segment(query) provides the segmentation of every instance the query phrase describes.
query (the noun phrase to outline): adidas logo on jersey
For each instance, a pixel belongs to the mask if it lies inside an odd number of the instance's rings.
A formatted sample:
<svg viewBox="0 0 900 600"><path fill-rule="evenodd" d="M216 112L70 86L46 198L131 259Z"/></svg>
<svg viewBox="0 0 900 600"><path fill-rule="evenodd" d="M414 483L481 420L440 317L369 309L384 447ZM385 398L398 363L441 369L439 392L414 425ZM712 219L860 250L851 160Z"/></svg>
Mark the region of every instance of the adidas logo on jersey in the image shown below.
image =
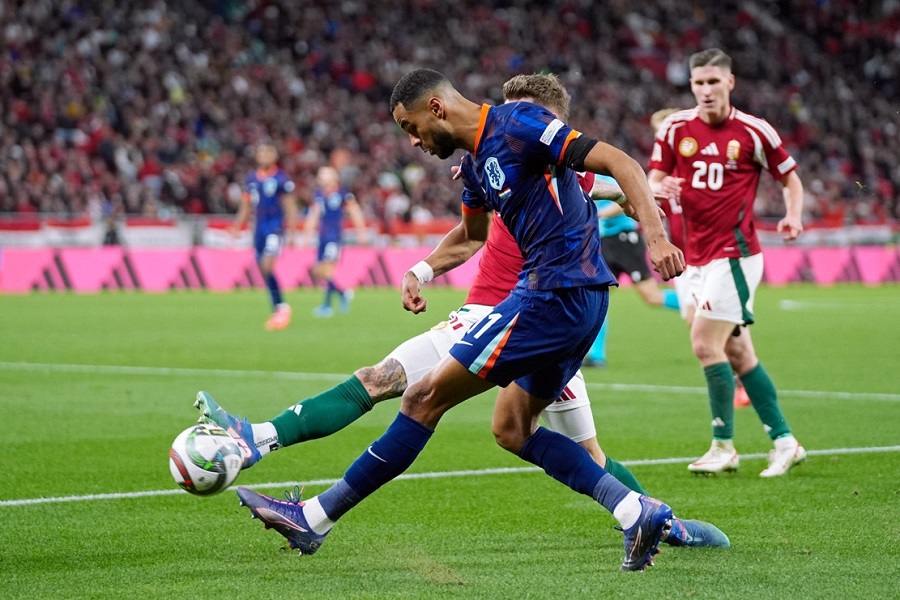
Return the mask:
<svg viewBox="0 0 900 600"><path fill-rule="evenodd" d="M719 152L716 143L712 142L702 149L700 152L701 155L712 156L718 156Z"/></svg>

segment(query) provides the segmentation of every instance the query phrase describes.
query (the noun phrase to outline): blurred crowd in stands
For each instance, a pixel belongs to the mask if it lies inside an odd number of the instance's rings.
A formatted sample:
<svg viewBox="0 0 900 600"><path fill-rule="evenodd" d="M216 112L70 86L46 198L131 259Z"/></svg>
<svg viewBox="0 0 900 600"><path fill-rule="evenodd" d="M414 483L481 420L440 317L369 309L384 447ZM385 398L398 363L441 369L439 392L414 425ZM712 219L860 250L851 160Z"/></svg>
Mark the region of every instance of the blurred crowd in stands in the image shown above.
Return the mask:
<svg viewBox="0 0 900 600"><path fill-rule="evenodd" d="M490 0L302 1L234 0L121 2L114 0L0 0L0 213L52 213L78 215L136 214L163 217L174 214L226 214L235 211L244 174L252 167L251 145L264 137L274 140L304 199L308 197L316 167L329 161L339 168L371 220L389 223L396 218L417 221L458 214L459 188L450 178L450 163L422 155L392 121L387 104L394 82L412 66L430 66L444 72L468 97L499 103L501 84L514 73L556 72L573 94L571 124L624 149L645 165L652 141L648 115L660 108L693 106L686 59L697 49L716 46L731 54L738 83L732 98L735 105L772 122L799 163L808 196L807 219L833 224L884 222L900 215L900 0L721 0L715 3L570 0ZM775 185L763 185L756 209L762 219L783 214L783 203Z"/></svg>

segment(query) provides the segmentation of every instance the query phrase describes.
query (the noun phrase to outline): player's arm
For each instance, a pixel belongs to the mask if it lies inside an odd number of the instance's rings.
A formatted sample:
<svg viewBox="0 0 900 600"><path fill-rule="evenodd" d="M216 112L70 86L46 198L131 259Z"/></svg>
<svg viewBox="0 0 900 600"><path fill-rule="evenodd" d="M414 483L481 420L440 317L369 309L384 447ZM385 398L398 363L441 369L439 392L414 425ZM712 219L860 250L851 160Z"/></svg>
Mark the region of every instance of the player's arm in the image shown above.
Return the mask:
<svg viewBox="0 0 900 600"><path fill-rule="evenodd" d="M781 182L783 186L782 192L786 209L785 217L778 222L777 227L777 232L784 232L784 240L795 240L803 231L802 218L803 196L804 195L802 182L797 174L796 170L789 173Z"/></svg>
<svg viewBox="0 0 900 600"><path fill-rule="evenodd" d="M354 199L349 201L345 204L346 213L357 232L357 244L363 245L368 243L368 232L363 212L358 201Z"/></svg>
<svg viewBox="0 0 900 600"><path fill-rule="evenodd" d="M316 231L319 225L320 218L321 206L315 201L310 204L307 216L304 225L304 234L307 244L311 245Z"/></svg>
<svg viewBox="0 0 900 600"><path fill-rule="evenodd" d="M292 193L284 193L280 198L283 208L285 216L284 224L285 228L285 241L287 246L290 247L294 245L294 238L297 228L299 212L296 195Z"/></svg>
<svg viewBox="0 0 900 600"><path fill-rule="evenodd" d="M629 214L640 221L650 253L650 260L665 281L680 274L684 271L684 258L682 252L668 241L654 196L649 186L646 174L639 164L624 152L606 143L580 136L570 142L565 154L565 161L578 170L586 169L595 173L612 175L624 193L627 199L626 206L631 208L635 214Z"/></svg>
<svg viewBox="0 0 900 600"><path fill-rule="evenodd" d="M241 200L235 218L229 230L230 234L234 237L239 237L242 228L249 218L251 207L251 201L249 193L243 192Z"/></svg>
<svg viewBox="0 0 900 600"><path fill-rule="evenodd" d="M595 200L610 200L618 204L625 204L626 198L618 184L604 180L598 177L595 180L590 193L591 198ZM614 216L619 213L613 213L609 215L599 215L602 217Z"/></svg>
<svg viewBox="0 0 900 600"><path fill-rule="evenodd" d="M473 212L464 210L461 222L452 229L426 258L418 263L404 274L401 289L402 302L405 309L416 314L425 311L427 302L421 295L421 285L442 274L464 263L476 253L485 243L489 234L492 212Z"/></svg>
<svg viewBox="0 0 900 600"><path fill-rule="evenodd" d="M672 198L676 200L680 199L681 189L684 182L684 178L675 177L665 172L658 169L651 169L648 175L648 183L656 198L663 199Z"/></svg>

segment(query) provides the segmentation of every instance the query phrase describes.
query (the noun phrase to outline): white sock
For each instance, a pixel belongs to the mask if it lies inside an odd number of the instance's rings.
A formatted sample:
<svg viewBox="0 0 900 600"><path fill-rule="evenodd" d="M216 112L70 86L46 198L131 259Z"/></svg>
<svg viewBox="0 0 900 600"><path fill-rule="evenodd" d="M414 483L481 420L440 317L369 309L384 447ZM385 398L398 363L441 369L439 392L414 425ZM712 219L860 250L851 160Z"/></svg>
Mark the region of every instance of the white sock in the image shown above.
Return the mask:
<svg viewBox="0 0 900 600"><path fill-rule="evenodd" d="M776 450L781 450L794 447L798 443L792 434L787 434L774 440L774 445Z"/></svg>
<svg viewBox="0 0 900 600"><path fill-rule="evenodd" d="M272 451L278 449L278 436L274 425L270 422L251 424L253 434L254 444L261 455L265 455Z"/></svg>
<svg viewBox="0 0 900 600"><path fill-rule="evenodd" d="M312 530L318 534L323 535L329 532L335 523L328 518L317 497L314 497L304 503L303 512L304 517Z"/></svg>
<svg viewBox="0 0 900 600"><path fill-rule="evenodd" d="M616 506L613 511L613 515L619 522L623 529L627 529L631 527L636 523L640 516L642 511L642 507L640 501L640 494L634 491L630 491Z"/></svg>

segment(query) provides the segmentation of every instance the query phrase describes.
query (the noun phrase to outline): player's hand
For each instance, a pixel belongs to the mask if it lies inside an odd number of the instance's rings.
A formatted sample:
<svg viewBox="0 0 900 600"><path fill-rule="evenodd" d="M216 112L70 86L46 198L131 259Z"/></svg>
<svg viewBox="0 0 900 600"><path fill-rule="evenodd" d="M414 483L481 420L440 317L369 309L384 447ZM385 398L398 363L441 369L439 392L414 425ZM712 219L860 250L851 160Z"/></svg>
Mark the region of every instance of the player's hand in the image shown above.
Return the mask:
<svg viewBox="0 0 900 600"><path fill-rule="evenodd" d="M427 301L421 295L421 286L417 276L411 271L407 271L404 275L402 283L401 296L404 309L415 314L426 311Z"/></svg>
<svg viewBox="0 0 900 600"><path fill-rule="evenodd" d="M228 228L228 232L231 238L235 239L239 238L240 234L240 229L235 226L231 226Z"/></svg>
<svg viewBox="0 0 900 600"><path fill-rule="evenodd" d="M803 231L803 226L801 220L794 217L786 216L777 223L777 231L780 233L784 233L783 238L786 241L796 240Z"/></svg>
<svg viewBox="0 0 900 600"><path fill-rule="evenodd" d="M682 185L686 180L683 178L670 176L666 176L661 180L659 190L656 192L666 198L672 197L676 200L680 199Z"/></svg>
<svg viewBox="0 0 900 600"><path fill-rule="evenodd" d="M451 168L453 180L463 179L466 186L473 189L477 189L481 187L478 175L475 169L475 165L474 160L471 154L467 153L462 156L459 166L455 165Z"/></svg>
<svg viewBox="0 0 900 600"><path fill-rule="evenodd" d="M685 268L685 263L682 251L663 237L656 240L648 240L649 254L651 262L654 268L661 276L666 281L683 273Z"/></svg>

